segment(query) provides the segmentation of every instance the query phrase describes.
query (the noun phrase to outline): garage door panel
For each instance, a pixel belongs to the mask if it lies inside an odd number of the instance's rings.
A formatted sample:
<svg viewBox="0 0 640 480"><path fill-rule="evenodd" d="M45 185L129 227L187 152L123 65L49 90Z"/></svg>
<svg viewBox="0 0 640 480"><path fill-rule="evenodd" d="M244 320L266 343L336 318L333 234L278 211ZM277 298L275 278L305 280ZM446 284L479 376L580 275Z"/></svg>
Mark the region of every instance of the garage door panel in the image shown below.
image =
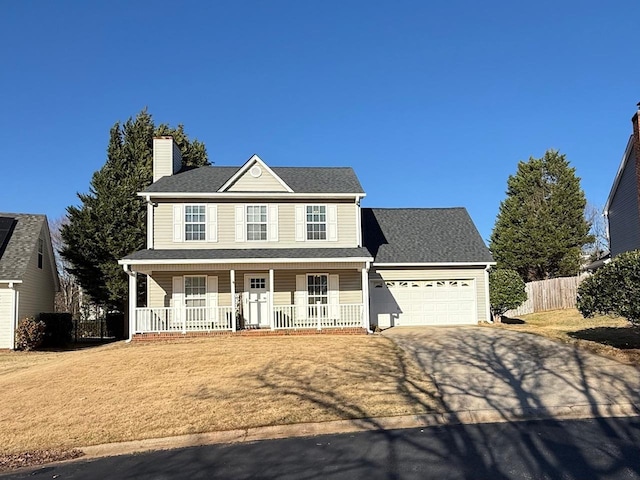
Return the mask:
<svg viewBox="0 0 640 480"><path fill-rule="evenodd" d="M372 312L379 318L384 317L394 325L440 325L473 324L477 323L475 311L475 285L473 280L457 280L412 281L397 281L377 282L371 290L371 298Z"/></svg>

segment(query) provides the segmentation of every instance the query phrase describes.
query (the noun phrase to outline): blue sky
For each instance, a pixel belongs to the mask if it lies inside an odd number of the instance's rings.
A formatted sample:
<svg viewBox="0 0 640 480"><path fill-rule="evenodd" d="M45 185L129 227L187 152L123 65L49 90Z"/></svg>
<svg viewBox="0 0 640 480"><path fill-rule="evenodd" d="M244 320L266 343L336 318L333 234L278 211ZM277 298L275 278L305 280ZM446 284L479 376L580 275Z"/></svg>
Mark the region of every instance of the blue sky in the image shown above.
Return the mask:
<svg viewBox="0 0 640 480"><path fill-rule="evenodd" d="M561 150L576 168L589 202L603 206L631 131L630 119L640 98L637 23L640 13L640 1L540 0L535 2L455 0L441 1L274 0L270 1L35 1L5 0L0 3L0 211L46 213L51 219L63 215L67 206L78 203L76 192L88 192L91 174L105 163L109 128L147 107L157 123L184 124L188 134L206 143L211 162L220 165L240 165L256 152L269 166L353 166L368 194L363 205L381 207L466 206L485 240L490 235L509 175L515 172L519 160L542 156L549 147Z"/></svg>

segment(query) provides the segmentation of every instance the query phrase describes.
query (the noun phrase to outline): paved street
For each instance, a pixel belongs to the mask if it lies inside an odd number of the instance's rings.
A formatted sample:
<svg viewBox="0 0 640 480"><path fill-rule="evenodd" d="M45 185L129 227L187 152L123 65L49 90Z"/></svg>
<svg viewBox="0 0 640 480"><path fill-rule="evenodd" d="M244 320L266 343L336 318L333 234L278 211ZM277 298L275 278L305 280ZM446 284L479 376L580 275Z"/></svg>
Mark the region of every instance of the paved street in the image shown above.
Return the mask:
<svg viewBox="0 0 640 480"><path fill-rule="evenodd" d="M593 354L534 335L500 329L477 327L395 327L383 333L408 352L435 382L446 410L453 412L482 410L507 413L512 410L544 412L551 409L557 412L559 407L589 406L595 414L606 411L609 405L640 404L640 370Z"/></svg>
<svg viewBox="0 0 640 480"><path fill-rule="evenodd" d="M640 417L631 418L576 420L559 422L554 420L493 424L459 425L417 429L395 430L264 441L247 444L207 446L78 462L60 466L50 466L1 478L68 479L245 479L252 478L271 479L448 479L640 479Z"/></svg>

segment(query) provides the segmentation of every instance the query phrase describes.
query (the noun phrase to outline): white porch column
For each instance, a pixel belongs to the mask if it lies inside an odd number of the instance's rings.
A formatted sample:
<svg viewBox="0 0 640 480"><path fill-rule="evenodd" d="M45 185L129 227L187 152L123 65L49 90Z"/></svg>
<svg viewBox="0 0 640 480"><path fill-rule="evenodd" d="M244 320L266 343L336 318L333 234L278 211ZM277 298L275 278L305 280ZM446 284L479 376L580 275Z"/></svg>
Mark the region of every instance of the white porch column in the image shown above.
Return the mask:
<svg viewBox="0 0 640 480"><path fill-rule="evenodd" d="M363 326L367 331L371 331L370 326L369 299L369 265L368 262L361 272L362 284L363 317L363 321L362 319Z"/></svg>
<svg viewBox="0 0 640 480"><path fill-rule="evenodd" d="M274 270L270 268L269 273L269 295L270 317L270 322L271 330L275 330L275 321L274 298L274 289L275 285L274 280Z"/></svg>
<svg viewBox="0 0 640 480"><path fill-rule="evenodd" d="M137 274L127 269L127 267L125 264L125 269L129 276L129 340L131 340L135 331L136 319L137 293Z"/></svg>
<svg viewBox="0 0 640 480"><path fill-rule="evenodd" d="M237 322L236 317L237 313L236 310L235 287L235 270L231 269L230 272L230 280L231 300L232 306L231 310L232 318L232 331L237 331Z"/></svg>

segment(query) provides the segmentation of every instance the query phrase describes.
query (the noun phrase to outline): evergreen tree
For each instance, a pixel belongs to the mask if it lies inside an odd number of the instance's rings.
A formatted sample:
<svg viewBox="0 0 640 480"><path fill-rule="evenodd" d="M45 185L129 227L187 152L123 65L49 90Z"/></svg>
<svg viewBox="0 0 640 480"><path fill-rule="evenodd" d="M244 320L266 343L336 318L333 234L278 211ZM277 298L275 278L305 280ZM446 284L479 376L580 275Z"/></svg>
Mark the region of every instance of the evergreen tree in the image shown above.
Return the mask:
<svg viewBox="0 0 640 480"><path fill-rule="evenodd" d="M527 162L519 162L516 174L509 177L507 184L507 197L501 204L490 242L490 248L499 268L513 269L526 281L530 281L578 274L582 246L594 240L589 234L589 225L584 216L586 200L574 168L570 167L565 155L553 150L548 150L541 159L530 158Z"/></svg>
<svg viewBox="0 0 640 480"><path fill-rule="evenodd" d="M94 302L113 310L124 311L128 292L127 276L117 261L130 253L146 247L146 208L144 200L135 195L153 182L153 136L171 135L181 151L183 158L183 166L201 166L209 164L204 144L196 140L189 140L181 124L174 128L164 124L156 127L150 114L144 109L135 118L130 118L123 124L117 122L111 129L106 161L103 167L94 173L91 180L89 193L78 195L81 205L67 207L68 223L62 227L61 233L65 246L61 253L71 266L69 270Z"/></svg>

